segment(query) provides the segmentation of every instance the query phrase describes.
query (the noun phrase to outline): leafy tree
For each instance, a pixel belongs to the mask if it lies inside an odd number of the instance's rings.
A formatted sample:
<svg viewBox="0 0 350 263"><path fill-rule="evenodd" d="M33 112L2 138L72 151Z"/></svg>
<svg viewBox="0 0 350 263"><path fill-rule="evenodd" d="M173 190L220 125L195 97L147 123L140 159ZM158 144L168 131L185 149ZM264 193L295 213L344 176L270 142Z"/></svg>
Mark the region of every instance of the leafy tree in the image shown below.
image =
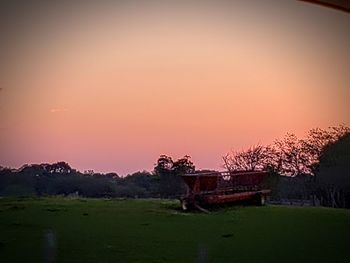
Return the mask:
<svg viewBox="0 0 350 263"><path fill-rule="evenodd" d="M182 158L181 158L174 162L172 168L175 173L175 174L180 175L190 173L194 173L195 171L195 167L193 163L190 159L191 157L188 155L186 155Z"/></svg>
<svg viewBox="0 0 350 263"><path fill-rule="evenodd" d="M191 173L195 171L195 167L191 160L190 161L190 156L187 155L181 158L174 162L172 158L166 155L161 155L158 159L156 165L154 169L155 174L159 176L160 180L160 193L162 197L178 197L185 193L186 187L180 176L185 173Z"/></svg>
<svg viewBox="0 0 350 263"><path fill-rule="evenodd" d="M333 143L329 145L322 151L318 168L316 172L317 193L322 205L334 207L345 207L350 208L350 133L348 133Z"/></svg>
<svg viewBox="0 0 350 263"><path fill-rule="evenodd" d="M59 162L49 165L43 165L48 172L53 173L67 174L71 173L73 169L70 167L68 163L64 162Z"/></svg>
<svg viewBox="0 0 350 263"><path fill-rule="evenodd" d="M174 163L171 157L166 155L161 155L158 159L155 168L156 173L166 172L172 170L173 166L173 162Z"/></svg>
<svg viewBox="0 0 350 263"><path fill-rule="evenodd" d="M126 186L129 188L139 189L134 194L133 196L144 197L158 197L159 195L159 177L146 171L141 171L134 173L123 178L123 182L118 185L121 185Z"/></svg>

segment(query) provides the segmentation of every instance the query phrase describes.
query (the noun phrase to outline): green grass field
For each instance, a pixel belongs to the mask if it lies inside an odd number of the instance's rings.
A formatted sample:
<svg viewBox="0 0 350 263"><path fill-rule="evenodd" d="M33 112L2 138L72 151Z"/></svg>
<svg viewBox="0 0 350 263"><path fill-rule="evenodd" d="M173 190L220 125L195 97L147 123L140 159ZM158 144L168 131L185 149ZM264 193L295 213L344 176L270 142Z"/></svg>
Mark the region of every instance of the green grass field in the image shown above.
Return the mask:
<svg viewBox="0 0 350 263"><path fill-rule="evenodd" d="M288 207L276 206L256 207L252 206L221 209L208 214L196 213L184 213L178 210L179 204L175 201L149 200L106 200L84 199L44 198L42 199L0 199L0 262L46 262L73 262L330 262L350 262L350 211L324 208ZM55 257L55 261L49 260Z"/></svg>

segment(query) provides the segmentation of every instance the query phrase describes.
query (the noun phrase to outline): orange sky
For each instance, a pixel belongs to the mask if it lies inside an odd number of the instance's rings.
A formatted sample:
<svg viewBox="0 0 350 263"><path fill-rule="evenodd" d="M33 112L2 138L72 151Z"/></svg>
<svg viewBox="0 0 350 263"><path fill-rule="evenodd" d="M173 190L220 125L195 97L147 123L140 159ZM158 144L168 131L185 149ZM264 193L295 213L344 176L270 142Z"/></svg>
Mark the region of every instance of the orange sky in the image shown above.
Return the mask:
<svg viewBox="0 0 350 263"><path fill-rule="evenodd" d="M12 8L12 13L6 19L6 26L2 29L10 37L0 46L3 59L0 63L1 76L0 107L0 165L18 167L25 163L37 163L64 160L80 170L113 171L123 174L145 169L150 170L160 154L168 154L176 158L190 154L198 168L220 168L222 155L231 149L240 149L258 143L270 143L287 132L294 132L301 136L310 128L350 123L349 111L350 25L350 16L338 11L296 1L121 1L113 4L64 4L39 8L25 6L21 9Z"/></svg>

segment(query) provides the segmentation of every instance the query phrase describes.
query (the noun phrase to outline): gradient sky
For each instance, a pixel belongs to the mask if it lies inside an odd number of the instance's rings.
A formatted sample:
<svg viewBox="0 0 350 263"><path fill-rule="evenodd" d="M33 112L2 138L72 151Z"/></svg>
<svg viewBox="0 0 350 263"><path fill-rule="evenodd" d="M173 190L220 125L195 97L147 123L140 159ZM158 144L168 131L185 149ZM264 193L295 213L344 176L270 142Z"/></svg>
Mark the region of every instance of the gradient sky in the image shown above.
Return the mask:
<svg viewBox="0 0 350 263"><path fill-rule="evenodd" d="M198 168L218 169L222 166L221 156L232 149L241 149L258 143L267 144L289 132L302 136L311 128L350 123L350 73L350 14L299 1L243 1L90 1L8 1L1 5L0 33L4 39L0 45L0 165L14 167L27 163L66 161L79 170L114 171L122 175L143 169L151 170L160 154L167 154L177 158L190 154Z"/></svg>

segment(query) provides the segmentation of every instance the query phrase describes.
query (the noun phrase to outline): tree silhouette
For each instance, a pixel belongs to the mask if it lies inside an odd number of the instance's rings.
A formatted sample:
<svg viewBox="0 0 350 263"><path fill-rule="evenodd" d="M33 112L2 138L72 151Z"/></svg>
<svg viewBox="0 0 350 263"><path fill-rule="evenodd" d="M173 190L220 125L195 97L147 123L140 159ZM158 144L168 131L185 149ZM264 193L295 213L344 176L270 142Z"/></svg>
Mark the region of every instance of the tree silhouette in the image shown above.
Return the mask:
<svg viewBox="0 0 350 263"><path fill-rule="evenodd" d="M232 151L224 156L222 157L224 162L224 167L229 171L250 171L261 170L265 168L267 163L268 152L266 147L260 145L256 145L249 148L249 149L241 151Z"/></svg>
<svg viewBox="0 0 350 263"><path fill-rule="evenodd" d="M322 205L334 207L345 207L350 208L350 173L349 175L350 167L350 132L333 143L325 147L320 156L320 161L316 173L317 193Z"/></svg>
<svg viewBox="0 0 350 263"><path fill-rule="evenodd" d="M195 167L191 160L190 161L190 156L187 155L179 159L174 162L172 158L166 155L161 155L158 159L155 168L154 167L155 174L159 176L160 180L160 192L162 197L178 197L184 193L186 189L184 184L180 176L186 173L191 173L195 171Z"/></svg>

